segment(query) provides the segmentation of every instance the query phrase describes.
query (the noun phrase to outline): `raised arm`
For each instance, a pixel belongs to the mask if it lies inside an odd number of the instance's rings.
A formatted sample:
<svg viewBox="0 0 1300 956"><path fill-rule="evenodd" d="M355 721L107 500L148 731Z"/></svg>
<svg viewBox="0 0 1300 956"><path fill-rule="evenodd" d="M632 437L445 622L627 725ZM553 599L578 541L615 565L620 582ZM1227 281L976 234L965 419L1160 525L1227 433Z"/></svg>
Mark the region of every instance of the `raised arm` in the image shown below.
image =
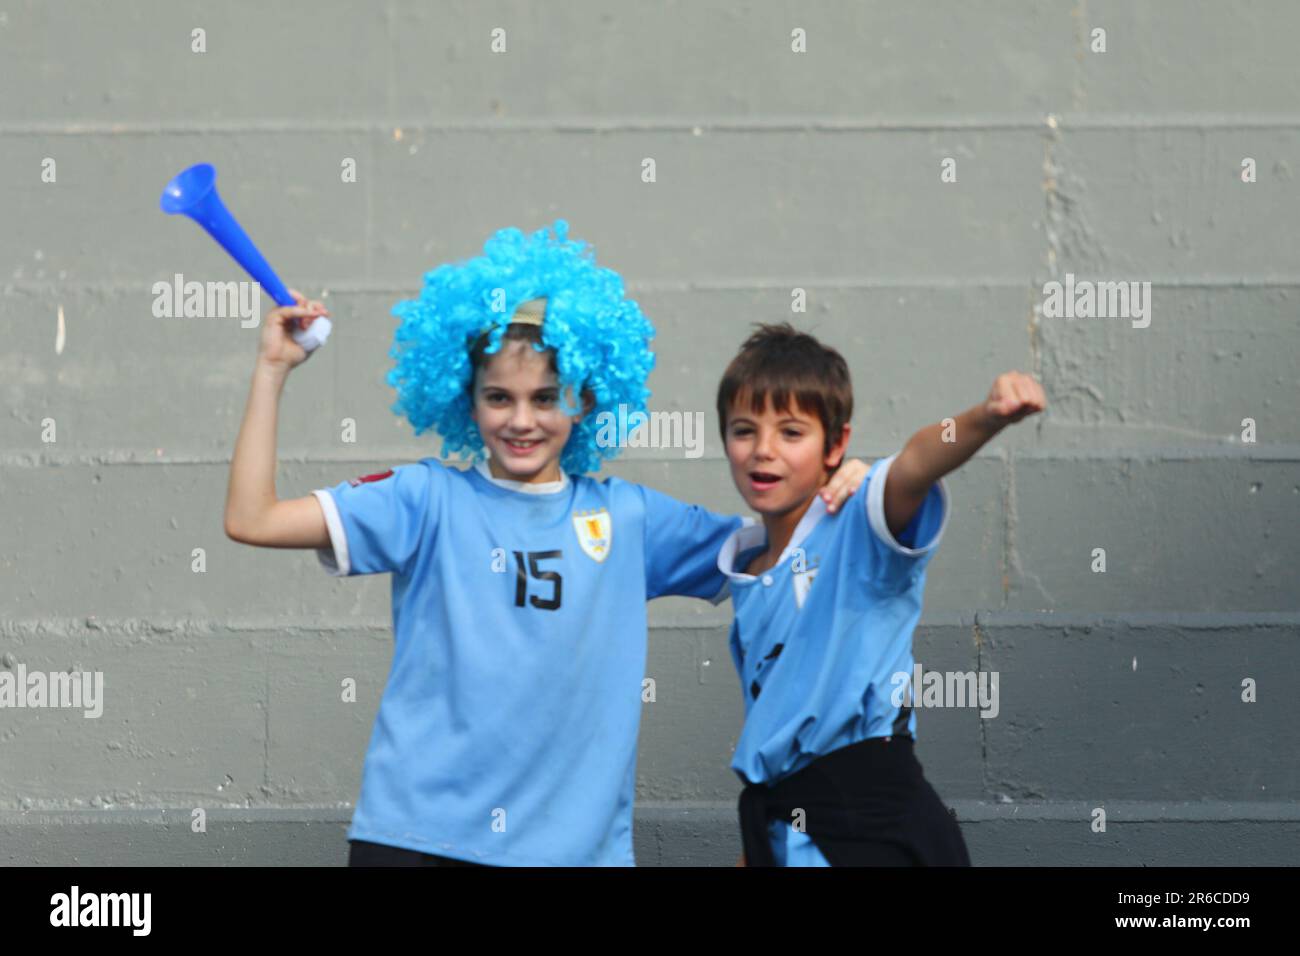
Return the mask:
<svg viewBox="0 0 1300 956"><path fill-rule="evenodd" d="M309 301L291 289L299 305L273 309L266 317L245 413L232 459L224 517L224 529L230 539L255 546L290 548L325 548L331 544L322 508L314 495L279 501L275 489L276 441L279 398L289 372L309 355L292 340L286 325L304 317L307 326L314 317L327 314L322 303Z"/></svg>
<svg viewBox="0 0 1300 956"><path fill-rule="evenodd" d="M934 483L963 464L981 447L1005 427L1046 408L1046 399L1041 385L1030 375L1014 371L997 376L986 401L956 416L951 427L940 423L927 426L914 434L890 466L884 493L884 512L890 532L896 536L904 530L924 501Z"/></svg>

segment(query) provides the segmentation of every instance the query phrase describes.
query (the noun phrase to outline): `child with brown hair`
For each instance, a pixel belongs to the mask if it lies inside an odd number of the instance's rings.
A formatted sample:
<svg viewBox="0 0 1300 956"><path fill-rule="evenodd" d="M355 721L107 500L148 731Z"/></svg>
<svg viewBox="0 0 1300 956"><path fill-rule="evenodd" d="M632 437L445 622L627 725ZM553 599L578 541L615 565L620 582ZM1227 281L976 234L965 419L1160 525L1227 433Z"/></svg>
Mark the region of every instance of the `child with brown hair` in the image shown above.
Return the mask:
<svg viewBox="0 0 1300 956"><path fill-rule="evenodd" d="M898 453L873 464L863 486L831 522L818 491L839 468L848 445L853 401L849 368L839 353L788 325L764 325L746 341L719 383L717 406L733 481L762 524L734 529L720 551L718 565L729 581L735 615L729 642L744 694L745 720L731 766L746 784L739 803L743 845L747 865L970 865L958 826L928 782L913 752L916 718L906 700L898 705L894 675L913 672L912 634L921 612L925 573L948 518L948 493L942 481L1003 428L1045 408L1044 391L1031 376L1012 371L997 377L986 400L955 417L950 435L940 423L919 430Z"/></svg>

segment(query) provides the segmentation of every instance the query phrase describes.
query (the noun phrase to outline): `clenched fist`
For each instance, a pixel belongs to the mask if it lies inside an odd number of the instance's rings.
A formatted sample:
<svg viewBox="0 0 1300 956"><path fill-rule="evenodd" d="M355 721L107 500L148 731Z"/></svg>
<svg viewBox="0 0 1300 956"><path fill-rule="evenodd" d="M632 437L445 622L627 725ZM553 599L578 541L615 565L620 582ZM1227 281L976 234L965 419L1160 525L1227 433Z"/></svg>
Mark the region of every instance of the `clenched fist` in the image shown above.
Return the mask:
<svg viewBox="0 0 1300 956"><path fill-rule="evenodd" d="M1016 371L1000 374L994 382L984 406L985 415L992 428L999 429L1007 425L1017 423L1027 416L1044 410L1046 406L1045 394L1040 384L1030 375Z"/></svg>

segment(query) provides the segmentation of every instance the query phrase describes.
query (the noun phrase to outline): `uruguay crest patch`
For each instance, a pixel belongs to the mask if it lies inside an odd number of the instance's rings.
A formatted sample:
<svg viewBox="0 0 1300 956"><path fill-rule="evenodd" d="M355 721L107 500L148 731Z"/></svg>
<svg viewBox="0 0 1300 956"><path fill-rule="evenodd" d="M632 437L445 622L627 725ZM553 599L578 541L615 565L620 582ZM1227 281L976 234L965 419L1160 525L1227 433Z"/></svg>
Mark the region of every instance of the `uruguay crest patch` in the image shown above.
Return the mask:
<svg viewBox="0 0 1300 956"><path fill-rule="evenodd" d="M612 541L612 521L607 509L603 508L575 512L572 518L580 546L589 557L598 562L603 562L608 555Z"/></svg>

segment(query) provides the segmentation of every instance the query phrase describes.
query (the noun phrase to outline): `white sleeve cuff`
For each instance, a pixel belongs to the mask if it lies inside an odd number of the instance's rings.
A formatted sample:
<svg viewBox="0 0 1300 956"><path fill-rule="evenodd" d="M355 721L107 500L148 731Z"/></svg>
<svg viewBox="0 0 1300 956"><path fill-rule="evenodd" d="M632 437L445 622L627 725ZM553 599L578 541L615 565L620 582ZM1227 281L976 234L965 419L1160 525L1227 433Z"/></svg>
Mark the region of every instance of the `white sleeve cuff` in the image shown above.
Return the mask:
<svg viewBox="0 0 1300 956"><path fill-rule="evenodd" d="M869 484L866 505L869 524L874 534L894 552L910 557L920 556L935 549L938 545L949 518L949 496L942 478L937 482L942 506L942 516L939 529L928 543L919 548L910 548L903 545L896 540L889 530L884 512L883 501L885 487L889 468L893 461L897 457L897 453L888 457L881 463L878 473ZM927 499L920 504L922 509L926 507Z"/></svg>
<svg viewBox="0 0 1300 956"><path fill-rule="evenodd" d="M315 550L321 564L331 576L347 577L351 571L345 531L335 502L331 493L325 489L312 491L322 506L331 542L331 548L320 548Z"/></svg>

